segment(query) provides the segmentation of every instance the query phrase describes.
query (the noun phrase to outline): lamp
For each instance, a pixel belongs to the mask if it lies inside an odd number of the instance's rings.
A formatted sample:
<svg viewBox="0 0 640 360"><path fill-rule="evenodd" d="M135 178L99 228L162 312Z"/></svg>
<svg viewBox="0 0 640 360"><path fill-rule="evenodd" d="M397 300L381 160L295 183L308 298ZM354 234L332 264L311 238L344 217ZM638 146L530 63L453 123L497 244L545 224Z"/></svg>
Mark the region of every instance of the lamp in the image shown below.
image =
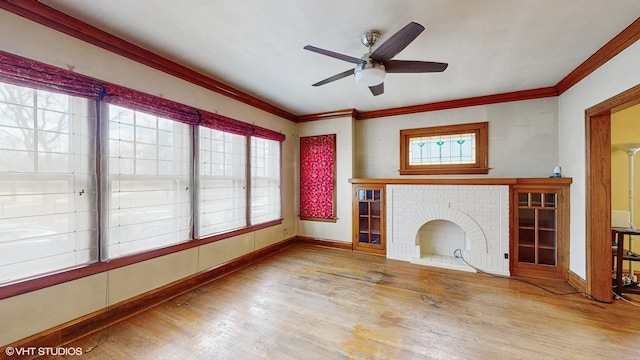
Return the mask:
<svg viewBox="0 0 640 360"><path fill-rule="evenodd" d="M370 61L358 64L355 70L355 78L357 83L368 87L375 86L381 84L384 80L386 74L384 65Z"/></svg>
<svg viewBox="0 0 640 360"><path fill-rule="evenodd" d="M629 226L635 229L634 220L634 158L636 154L640 149L640 143L623 143L614 145L614 147L622 151L626 152L629 158L629 192L628 198L629 204L630 222ZM633 278L634 273L633 270L633 262L629 262L629 268L630 274ZM632 251L632 238L630 235L629 240L629 250ZM618 246L623 246L623 244L618 244Z"/></svg>

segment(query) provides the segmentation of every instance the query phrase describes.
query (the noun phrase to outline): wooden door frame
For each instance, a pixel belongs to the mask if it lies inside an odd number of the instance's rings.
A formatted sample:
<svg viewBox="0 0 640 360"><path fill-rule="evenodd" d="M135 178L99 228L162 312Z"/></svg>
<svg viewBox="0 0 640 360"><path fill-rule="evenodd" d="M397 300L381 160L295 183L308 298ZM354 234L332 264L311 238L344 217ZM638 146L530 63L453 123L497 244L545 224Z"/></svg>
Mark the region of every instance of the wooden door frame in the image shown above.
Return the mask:
<svg viewBox="0 0 640 360"><path fill-rule="evenodd" d="M598 300L612 302L612 285L611 270L612 266L611 239L611 114L621 110L640 103L640 84L630 89L590 108L585 111L586 123L586 281L587 293Z"/></svg>

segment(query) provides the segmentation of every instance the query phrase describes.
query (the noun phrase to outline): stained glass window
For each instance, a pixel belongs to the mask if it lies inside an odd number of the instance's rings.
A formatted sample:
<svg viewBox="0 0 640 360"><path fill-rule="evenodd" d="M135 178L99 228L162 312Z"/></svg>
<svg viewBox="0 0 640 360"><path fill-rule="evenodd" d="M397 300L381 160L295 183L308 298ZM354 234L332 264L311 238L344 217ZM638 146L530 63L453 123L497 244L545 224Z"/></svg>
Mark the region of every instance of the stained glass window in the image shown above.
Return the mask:
<svg viewBox="0 0 640 360"><path fill-rule="evenodd" d="M488 174L488 122L467 124L400 130L400 138L400 175L428 174Z"/></svg>
<svg viewBox="0 0 640 360"><path fill-rule="evenodd" d="M454 164L471 164L475 163L476 136L473 132L468 134L431 136L427 137L418 137L410 139L410 146L409 165Z"/></svg>

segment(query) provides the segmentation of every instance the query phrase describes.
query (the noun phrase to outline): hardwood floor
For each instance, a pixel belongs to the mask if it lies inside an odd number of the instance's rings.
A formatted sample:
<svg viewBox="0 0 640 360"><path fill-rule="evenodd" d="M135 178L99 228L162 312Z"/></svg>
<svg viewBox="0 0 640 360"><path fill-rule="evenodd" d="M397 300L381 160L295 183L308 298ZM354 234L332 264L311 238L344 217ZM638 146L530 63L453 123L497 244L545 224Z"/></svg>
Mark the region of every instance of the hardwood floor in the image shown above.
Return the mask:
<svg viewBox="0 0 640 360"><path fill-rule="evenodd" d="M82 348L86 359L604 359L640 359L640 308L621 301L610 304L595 303L580 295L557 296L525 283L477 274L419 266L365 254L301 244L297 244L252 266L245 268L101 331L64 346ZM559 292L573 292L573 288L563 282L535 280L540 284Z"/></svg>

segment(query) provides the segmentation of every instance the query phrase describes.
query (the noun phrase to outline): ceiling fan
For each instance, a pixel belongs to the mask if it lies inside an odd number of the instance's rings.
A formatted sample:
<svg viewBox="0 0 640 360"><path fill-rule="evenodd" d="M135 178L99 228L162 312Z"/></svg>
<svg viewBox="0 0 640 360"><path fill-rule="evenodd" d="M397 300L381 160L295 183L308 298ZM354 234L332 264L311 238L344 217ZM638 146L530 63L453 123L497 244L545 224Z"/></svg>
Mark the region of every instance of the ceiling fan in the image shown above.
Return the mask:
<svg viewBox="0 0 640 360"><path fill-rule="evenodd" d="M357 83L368 86L374 96L384 93L384 80L386 73L418 73L441 72L447 68L448 64L446 63L406 60L392 60L392 58L400 52L414 40L425 28L417 23L411 22L388 39L372 53L372 48L381 36L377 31L369 31L362 35L361 40L364 45L368 47L369 52L358 58L307 45L304 49L356 64L355 69L350 69L313 84L312 86L320 86L354 74Z"/></svg>

